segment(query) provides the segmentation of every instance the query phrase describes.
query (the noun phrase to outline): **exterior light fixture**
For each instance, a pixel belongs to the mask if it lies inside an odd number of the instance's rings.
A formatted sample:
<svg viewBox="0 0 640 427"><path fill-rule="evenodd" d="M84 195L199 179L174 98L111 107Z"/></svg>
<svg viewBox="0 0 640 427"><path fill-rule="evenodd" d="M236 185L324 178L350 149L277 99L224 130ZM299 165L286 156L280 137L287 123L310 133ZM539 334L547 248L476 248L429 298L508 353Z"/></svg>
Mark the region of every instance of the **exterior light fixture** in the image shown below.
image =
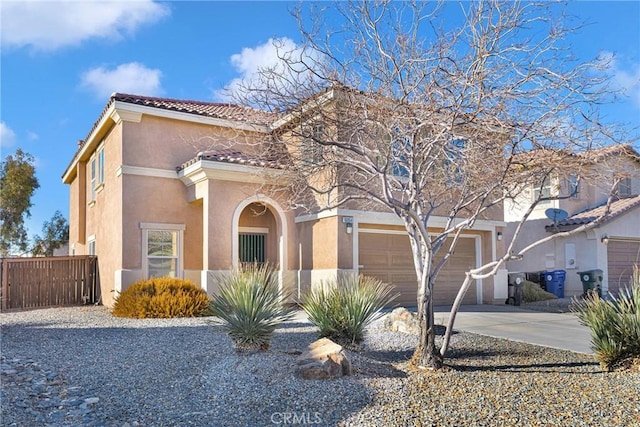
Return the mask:
<svg viewBox="0 0 640 427"><path fill-rule="evenodd" d="M342 217L342 222L345 224L346 228L346 233L348 234L352 234L353 230L353 217Z"/></svg>
<svg viewBox="0 0 640 427"><path fill-rule="evenodd" d="M497 236L497 240L500 241L503 239L503 233L500 231L499 230L496 234Z"/></svg>
<svg viewBox="0 0 640 427"><path fill-rule="evenodd" d="M607 236L606 234L601 237L601 242L606 245L608 245L609 241L609 239L608 234Z"/></svg>

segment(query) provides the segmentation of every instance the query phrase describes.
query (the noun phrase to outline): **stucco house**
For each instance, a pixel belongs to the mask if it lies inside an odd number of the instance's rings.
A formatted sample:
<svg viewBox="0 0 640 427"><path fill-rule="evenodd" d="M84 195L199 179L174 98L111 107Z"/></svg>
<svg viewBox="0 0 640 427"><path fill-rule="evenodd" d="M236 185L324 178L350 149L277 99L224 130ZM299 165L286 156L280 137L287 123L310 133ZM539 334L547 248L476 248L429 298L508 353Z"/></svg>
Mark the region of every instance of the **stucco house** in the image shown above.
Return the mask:
<svg viewBox="0 0 640 427"><path fill-rule="evenodd" d="M277 266L282 285L296 297L314 284L341 274L362 274L375 276L394 284L401 295L396 303L416 305L416 286L409 239L399 219L391 212L350 208L304 212L288 208L286 186L281 177L286 165L276 156L271 160L255 154L257 149L273 143L273 135L284 121L271 113L234 105L131 95L115 93L110 99L64 172L62 179L70 187L70 254L97 254L104 305L111 306L115 296L133 282L153 276L169 275L189 279L211 293L215 292L215 274L229 271L246 261L267 261ZM479 220L465 233L452 258L440 274L436 285L435 304L450 304L468 269L495 259L503 253L503 243L498 237L504 230L503 213L500 209L493 217ZM478 280L465 298L465 303L503 303L507 295L506 270L502 270L497 278ZM435 217L429 226L435 229L444 226L444 218ZM271 188L283 188L281 192L267 190Z"/></svg>
<svg viewBox="0 0 640 427"><path fill-rule="evenodd" d="M570 177L563 179L556 176L550 178L541 189L531 187L515 200L508 200L505 204L506 238L511 239L516 227L539 190L552 195L570 195L571 197L543 202L538 205L524 225L515 247L517 251L542 238L554 233L570 230L593 221L604 213L613 182L613 176L623 174L623 178L614 191L615 197L610 207L610 212L597 227L565 238L559 238L535 248L526 254L522 260L507 262L509 272L530 272L560 270L566 270L564 293L567 297L583 294L583 287L578 272L599 269L603 271L603 293L614 293L629 283L634 264L640 264L640 156L630 145L619 145L592 151L581 159L587 164L586 180L578 181ZM545 211L550 208L565 210L568 216L555 222L546 217Z"/></svg>

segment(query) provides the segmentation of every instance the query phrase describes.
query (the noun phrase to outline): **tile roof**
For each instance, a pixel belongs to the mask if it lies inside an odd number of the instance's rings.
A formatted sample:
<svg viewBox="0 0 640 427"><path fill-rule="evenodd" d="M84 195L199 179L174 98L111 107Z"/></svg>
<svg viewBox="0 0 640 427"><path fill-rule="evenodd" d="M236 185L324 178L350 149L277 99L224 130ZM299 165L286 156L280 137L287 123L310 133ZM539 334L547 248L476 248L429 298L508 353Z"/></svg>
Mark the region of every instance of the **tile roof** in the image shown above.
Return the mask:
<svg viewBox="0 0 640 427"><path fill-rule="evenodd" d="M230 163L250 166L263 167L277 169L283 169L287 165L286 157L266 156L251 155L232 149L222 149L197 153L196 157L189 160L176 168L178 172L201 160Z"/></svg>
<svg viewBox="0 0 640 427"><path fill-rule="evenodd" d="M596 207L591 208L575 214L557 223L557 227L554 225L549 225L545 226L546 231L553 231L559 228L567 229L574 228L591 222L595 220L605 213L606 207L606 202ZM640 206L640 195L636 195L629 197L620 199L613 201L610 207L610 212L605 217L603 223L607 222L628 212Z"/></svg>
<svg viewBox="0 0 640 427"><path fill-rule="evenodd" d="M640 155L631 145L627 144L619 144L611 146L605 147L599 149L595 149L586 153L580 154L585 158L591 161L596 162L600 161L607 157L611 156L615 156L626 155L630 157L636 161L640 162Z"/></svg>
<svg viewBox="0 0 640 427"><path fill-rule="evenodd" d="M252 108L226 103L219 103L199 101L143 96L119 93L114 93L111 98L116 101L162 109L234 121L241 121L247 123L263 125L267 125L277 118L276 114Z"/></svg>

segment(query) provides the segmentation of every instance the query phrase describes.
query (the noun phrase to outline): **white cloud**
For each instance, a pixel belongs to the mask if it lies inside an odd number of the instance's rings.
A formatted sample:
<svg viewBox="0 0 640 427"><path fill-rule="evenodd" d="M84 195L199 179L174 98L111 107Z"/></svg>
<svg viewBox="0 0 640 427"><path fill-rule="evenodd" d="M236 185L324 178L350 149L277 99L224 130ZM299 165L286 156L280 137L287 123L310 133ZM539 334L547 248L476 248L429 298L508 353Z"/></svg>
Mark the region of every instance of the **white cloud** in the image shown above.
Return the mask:
<svg viewBox="0 0 640 427"><path fill-rule="evenodd" d="M81 85L92 92L99 98L105 98L116 92L153 96L161 95L163 92L160 81L162 74L161 70L148 68L142 64L135 62L118 65L115 69L108 69L104 67L100 67L92 69L84 73L81 77Z"/></svg>
<svg viewBox="0 0 640 427"><path fill-rule="evenodd" d="M598 58L607 69L611 77L611 80L616 90L620 90L632 99L636 106L640 108L640 63L632 64L623 64L612 52L604 51L600 53Z"/></svg>
<svg viewBox="0 0 640 427"><path fill-rule="evenodd" d="M240 76L230 81L223 90L214 91L214 98L223 101L229 101L243 92L243 88L266 85L260 72L270 70L269 83L283 85L291 84L291 82L312 78L310 74L299 61L303 60L309 65L319 63L319 53L306 51L292 40L286 37L277 39L270 39L265 43L252 48L247 46L239 52L231 56L230 62ZM285 65L285 61L290 65Z"/></svg>
<svg viewBox="0 0 640 427"><path fill-rule="evenodd" d="M0 147L8 147L12 146L15 142L16 136L14 131L10 128L3 122L0 122Z"/></svg>
<svg viewBox="0 0 640 427"><path fill-rule="evenodd" d="M77 45L86 40L94 38L116 40L133 33L141 25L155 22L170 14L170 9L166 4L156 3L150 0L122 1L101 1L97 0L69 1L4 1L0 2L0 13L2 17L1 41L3 49L29 47L36 50L51 51L67 46Z"/></svg>
<svg viewBox="0 0 640 427"><path fill-rule="evenodd" d="M27 134L27 136L30 141L34 141L39 139L39 135L37 133L30 131L28 131Z"/></svg>

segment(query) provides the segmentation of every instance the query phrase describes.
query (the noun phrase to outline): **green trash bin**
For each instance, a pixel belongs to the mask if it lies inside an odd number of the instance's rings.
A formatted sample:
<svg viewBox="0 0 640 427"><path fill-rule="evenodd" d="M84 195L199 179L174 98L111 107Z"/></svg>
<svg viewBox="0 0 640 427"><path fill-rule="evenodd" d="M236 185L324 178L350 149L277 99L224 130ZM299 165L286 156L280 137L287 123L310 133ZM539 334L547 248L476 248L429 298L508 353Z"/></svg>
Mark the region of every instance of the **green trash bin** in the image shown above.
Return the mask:
<svg viewBox="0 0 640 427"><path fill-rule="evenodd" d="M583 288L583 296L586 296L589 291L596 290L599 296L602 296L602 289L603 271L599 269L595 269L593 270L588 270L581 272L577 272L582 282Z"/></svg>

